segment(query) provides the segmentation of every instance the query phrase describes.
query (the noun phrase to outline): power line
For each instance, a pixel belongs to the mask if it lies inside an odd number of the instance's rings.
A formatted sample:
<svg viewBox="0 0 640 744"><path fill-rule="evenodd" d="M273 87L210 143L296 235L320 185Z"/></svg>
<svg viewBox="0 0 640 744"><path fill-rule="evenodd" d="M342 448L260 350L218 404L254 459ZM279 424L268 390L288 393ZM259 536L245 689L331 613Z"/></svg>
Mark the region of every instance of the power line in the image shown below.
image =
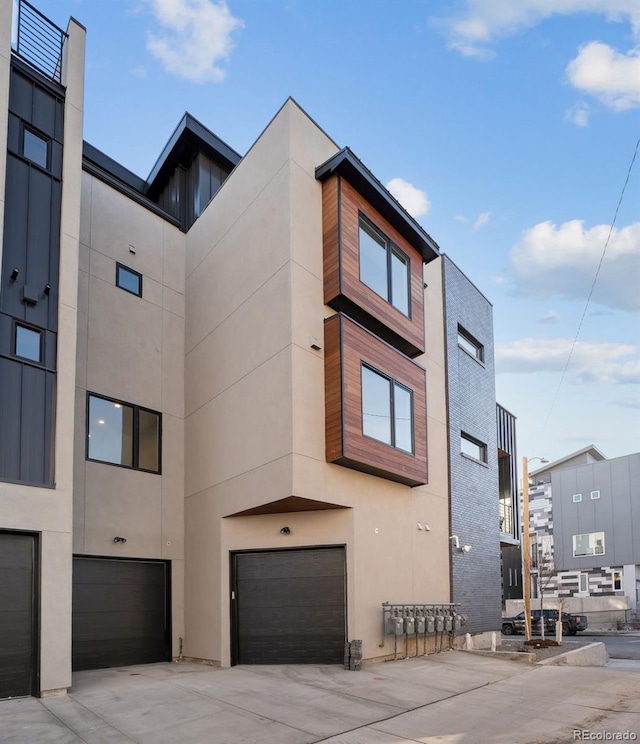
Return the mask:
<svg viewBox="0 0 640 744"><path fill-rule="evenodd" d="M570 364L571 359L582 328L583 324L595 287L603 262L612 234L617 218L618 214L630 177L640 144L640 137L636 143L634 151L620 195L605 243L580 320L557 388L543 427L545 430L549 421Z"/></svg>

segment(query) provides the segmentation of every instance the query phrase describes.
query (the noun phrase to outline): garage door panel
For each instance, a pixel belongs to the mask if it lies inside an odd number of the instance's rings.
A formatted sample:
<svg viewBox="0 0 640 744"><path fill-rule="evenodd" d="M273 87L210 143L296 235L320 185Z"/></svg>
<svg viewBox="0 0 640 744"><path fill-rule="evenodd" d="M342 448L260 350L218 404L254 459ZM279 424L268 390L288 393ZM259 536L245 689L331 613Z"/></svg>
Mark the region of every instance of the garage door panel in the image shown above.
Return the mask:
<svg viewBox="0 0 640 744"><path fill-rule="evenodd" d="M76 557L74 561L73 604L73 669L78 670L147 663L170 660L168 609L168 565L161 561L139 561L123 559L107 559Z"/></svg>
<svg viewBox="0 0 640 744"><path fill-rule="evenodd" d="M34 691L34 666L36 662L34 630L35 614L35 567L36 537L32 535L12 533L0 533L0 698L31 695Z"/></svg>
<svg viewBox="0 0 640 744"><path fill-rule="evenodd" d="M334 552L330 550L316 549L304 549L306 550L274 552L269 554L269 558L265 560L265 553L248 553L242 555L243 569L255 579L267 578L271 579L282 578L288 579L297 577L306 578L321 576L334 576L339 577L344 575L344 557L341 551Z"/></svg>
<svg viewBox="0 0 640 744"><path fill-rule="evenodd" d="M236 554L235 559L236 622L235 629L237 663L245 664L320 663L343 663L346 620L345 556L343 547L323 549L306 549Z"/></svg>
<svg viewBox="0 0 640 744"><path fill-rule="evenodd" d="M292 605L301 606L310 605L314 606L325 605L343 604L344 600L343 584L334 577L314 578L269 579L238 581L239 608L248 610L256 606L271 606L275 607Z"/></svg>
<svg viewBox="0 0 640 744"><path fill-rule="evenodd" d="M316 638L284 639L274 640L271 636L256 636L244 643L242 664L334 664L342 661L344 650L343 641L339 640L328 641L323 637Z"/></svg>
<svg viewBox="0 0 640 744"><path fill-rule="evenodd" d="M91 642L80 642L74 643L72 663L74 670L95 669L157 662L164 651L164 638L157 642L152 639L147 639L143 642L138 639L119 639L111 642L106 642L97 647Z"/></svg>
<svg viewBox="0 0 640 744"><path fill-rule="evenodd" d="M79 613L88 612L100 613L112 611L116 608L121 608L128 612L145 612L157 613L163 611L165 604L165 596L164 587L136 585L128 584L121 586L110 584L87 585L74 596L74 611ZM153 592L148 591L151 587Z"/></svg>
<svg viewBox="0 0 640 744"><path fill-rule="evenodd" d="M1 601L3 606L11 611L31 612L31 608L33 599L32 580L32 573L31 569L18 569L20 568L7 569L3 567L0 571L0 587L2 587L2 594Z"/></svg>

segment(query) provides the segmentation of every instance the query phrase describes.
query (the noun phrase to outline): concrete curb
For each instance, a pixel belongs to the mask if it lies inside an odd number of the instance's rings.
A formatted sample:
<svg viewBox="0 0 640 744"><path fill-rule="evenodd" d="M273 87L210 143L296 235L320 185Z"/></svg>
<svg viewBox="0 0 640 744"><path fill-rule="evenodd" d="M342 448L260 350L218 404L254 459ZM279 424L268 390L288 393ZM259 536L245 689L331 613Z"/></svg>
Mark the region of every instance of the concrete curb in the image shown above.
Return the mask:
<svg viewBox="0 0 640 744"><path fill-rule="evenodd" d="M537 665L560 666L605 666L609 658L605 644L600 642L596 642L540 661Z"/></svg>
<svg viewBox="0 0 640 744"><path fill-rule="evenodd" d="M466 653L489 657L502 660L514 661L530 665L534 665L536 662L536 657L534 653L513 651L496 651L484 650L460 649L465 653Z"/></svg>

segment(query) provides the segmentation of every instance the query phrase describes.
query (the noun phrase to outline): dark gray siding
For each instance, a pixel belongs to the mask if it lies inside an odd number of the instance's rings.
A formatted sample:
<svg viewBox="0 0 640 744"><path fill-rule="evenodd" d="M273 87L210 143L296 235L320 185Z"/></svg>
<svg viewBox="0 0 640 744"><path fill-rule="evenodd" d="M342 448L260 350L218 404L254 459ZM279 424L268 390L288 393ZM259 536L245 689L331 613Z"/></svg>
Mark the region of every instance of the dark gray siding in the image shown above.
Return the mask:
<svg viewBox="0 0 640 744"><path fill-rule="evenodd" d="M556 563L561 570L598 568L606 566L620 566L640 563L640 452L630 455L572 468L551 472ZM604 532L605 540L605 554L578 558L573 558L573 534ZM574 504L572 496L577 493L582 493L582 501ZM591 500L590 492L600 490L600 499Z"/></svg>
<svg viewBox="0 0 640 744"><path fill-rule="evenodd" d="M61 207L64 91L14 59L11 68L2 267L0 274L0 466L0 479L48 485L53 484L53 418L55 387L57 316ZM41 359L26 361L16 355L15 340L17 323L41 334ZM46 142L46 162L38 164L28 158L24 148L25 131Z"/></svg>
<svg viewBox="0 0 640 744"><path fill-rule="evenodd" d="M460 545L472 545L471 553L461 553L451 546L452 566L452 600L462 604L462 609L470 618L464 631L475 632L500 629L501 623L501 559L499 538L497 436L494 366L492 305L448 258L443 256L443 281L445 300L445 316L448 412L449 416L450 501L451 535L459 535ZM461 454L460 441L461 431L486 444L487 463L478 462ZM458 324L484 346L484 361L480 362L458 346Z"/></svg>

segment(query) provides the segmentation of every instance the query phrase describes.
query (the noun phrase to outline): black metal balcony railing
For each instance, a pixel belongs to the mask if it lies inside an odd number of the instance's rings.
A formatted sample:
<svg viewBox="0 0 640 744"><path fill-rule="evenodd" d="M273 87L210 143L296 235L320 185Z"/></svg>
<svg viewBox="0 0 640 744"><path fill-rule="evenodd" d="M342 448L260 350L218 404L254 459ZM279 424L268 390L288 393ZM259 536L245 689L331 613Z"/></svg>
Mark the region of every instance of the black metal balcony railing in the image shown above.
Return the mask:
<svg viewBox="0 0 640 744"><path fill-rule="evenodd" d="M63 45L67 35L29 3L25 0L17 0L17 27L13 45L14 51L21 57L45 75L56 82L60 83L62 74L62 53Z"/></svg>
<svg viewBox="0 0 640 744"><path fill-rule="evenodd" d="M512 505L500 499L499 504L499 511L500 529L501 533L509 534L513 534L513 512Z"/></svg>

